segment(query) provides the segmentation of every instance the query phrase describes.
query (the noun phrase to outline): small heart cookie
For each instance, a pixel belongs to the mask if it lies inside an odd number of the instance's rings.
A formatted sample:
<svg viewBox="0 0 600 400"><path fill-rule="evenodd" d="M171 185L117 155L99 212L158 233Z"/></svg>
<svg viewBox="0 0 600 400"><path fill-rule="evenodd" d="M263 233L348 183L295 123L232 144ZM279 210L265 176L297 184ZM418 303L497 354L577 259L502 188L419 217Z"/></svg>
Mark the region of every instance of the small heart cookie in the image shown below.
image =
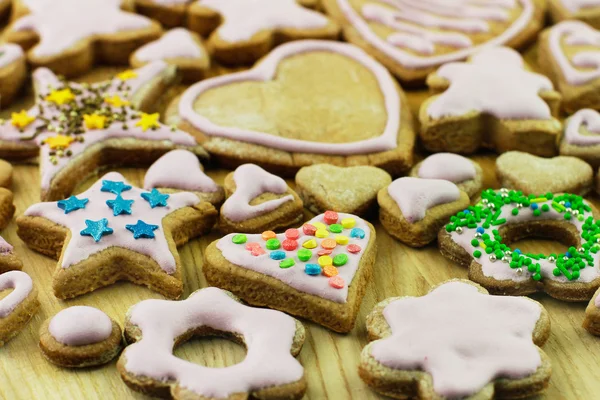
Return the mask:
<svg viewBox="0 0 600 400"><path fill-rule="evenodd" d="M563 192L584 195L592 188L593 178L593 170L587 163L575 157L561 156L548 159L517 151L501 154L496 161L496 173L501 185L507 188L519 190L526 194L541 193L559 193Z"/></svg>
<svg viewBox="0 0 600 400"><path fill-rule="evenodd" d="M2 96L2 106L6 106L10 104L18 93L25 82L27 75L27 69L25 56L23 51L20 46L8 43L0 46L0 92ZM0 15L1 13L2 3L0 0Z"/></svg>
<svg viewBox="0 0 600 400"><path fill-rule="evenodd" d="M5 239L0 236L0 274L8 271L15 270L21 270L23 265L21 261L13 251L13 246L8 243Z"/></svg>
<svg viewBox="0 0 600 400"><path fill-rule="evenodd" d="M12 291L0 299L0 348L23 329L38 310L40 305L38 298L38 293L29 275L21 271L9 271L0 275L0 292L11 289Z"/></svg>
<svg viewBox="0 0 600 400"><path fill-rule="evenodd" d="M301 168L296 176L296 189L303 201L305 207L317 214L329 210L360 215L368 211L375 201L379 190L392 182L391 175L381 169L369 166L339 167L327 164L317 164L315 165Z"/></svg>
<svg viewBox="0 0 600 400"><path fill-rule="evenodd" d="M600 167L600 113L594 110L585 108L578 111L565 121L563 134L559 146L559 154L567 156L573 156L581 159L587 162L595 168Z"/></svg>
<svg viewBox="0 0 600 400"><path fill-rule="evenodd" d="M600 2L593 0L550 0L548 3L548 8L549 14L553 23L565 20L573 20L575 19L583 21L597 28L600 28Z"/></svg>

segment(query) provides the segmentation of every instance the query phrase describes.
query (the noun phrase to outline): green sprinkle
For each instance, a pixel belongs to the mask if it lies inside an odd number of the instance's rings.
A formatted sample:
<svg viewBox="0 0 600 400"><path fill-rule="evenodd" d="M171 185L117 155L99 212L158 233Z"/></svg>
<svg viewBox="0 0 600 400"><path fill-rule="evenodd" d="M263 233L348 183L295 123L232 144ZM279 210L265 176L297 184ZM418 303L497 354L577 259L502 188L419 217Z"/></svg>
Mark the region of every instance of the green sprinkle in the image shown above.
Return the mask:
<svg viewBox="0 0 600 400"><path fill-rule="evenodd" d="M481 251L477 250L476 249L473 253L473 256L476 258L480 258L482 254Z"/></svg>
<svg viewBox="0 0 600 400"><path fill-rule="evenodd" d="M341 233L343 229L343 226L339 224L332 224L329 226L329 230L333 233Z"/></svg>
<svg viewBox="0 0 600 400"><path fill-rule="evenodd" d="M272 250L276 250L280 248L280 244L281 245L279 240L274 238L273 238L266 240L266 245L267 249Z"/></svg>
<svg viewBox="0 0 600 400"><path fill-rule="evenodd" d="M571 218L571 214L569 213L565 213L564 215L564 219L566 220L570 220Z"/></svg>
<svg viewBox="0 0 600 400"><path fill-rule="evenodd" d="M471 241L471 245L475 247L478 247L479 245L479 241L476 239L472 239Z"/></svg>
<svg viewBox="0 0 600 400"><path fill-rule="evenodd" d="M513 216L514 214L515 216L518 215L519 211L519 209L517 208L513 208L511 212Z"/></svg>
<svg viewBox="0 0 600 400"><path fill-rule="evenodd" d="M289 268L295 265L295 262L291 257L280 262L279 266L281 267L279 268L285 269ZM272 240L271 238L270 240Z"/></svg>
<svg viewBox="0 0 600 400"><path fill-rule="evenodd" d="M308 249L299 249L297 253L298 259L305 262L306 261L308 261L312 256L312 252Z"/></svg>
<svg viewBox="0 0 600 400"><path fill-rule="evenodd" d="M247 236L244 234L237 234L232 237L232 242L236 244L242 244L246 243L247 239Z"/></svg>
<svg viewBox="0 0 600 400"><path fill-rule="evenodd" d="M553 275L556 276L560 276L561 274L561 272L559 268L555 268L553 271Z"/></svg>
<svg viewBox="0 0 600 400"><path fill-rule="evenodd" d="M543 212L548 212L550 208L548 205L549 204L543 204L541 208Z"/></svg>
<svg viewBox="0 0 600 400"><path fill-rule="evenodd" d="M541 211L539 209L535 209L533 212L533 214L536 218L537 217L541 215Z"/></svg>
<svg viewBox="0 0 600 400"><path fill-rule="evenodd" d="M348 256L347 255L342 253L343 254L337 254L333 259L333 265L336 266L342 266L346 264L348 260Z"/></svg>

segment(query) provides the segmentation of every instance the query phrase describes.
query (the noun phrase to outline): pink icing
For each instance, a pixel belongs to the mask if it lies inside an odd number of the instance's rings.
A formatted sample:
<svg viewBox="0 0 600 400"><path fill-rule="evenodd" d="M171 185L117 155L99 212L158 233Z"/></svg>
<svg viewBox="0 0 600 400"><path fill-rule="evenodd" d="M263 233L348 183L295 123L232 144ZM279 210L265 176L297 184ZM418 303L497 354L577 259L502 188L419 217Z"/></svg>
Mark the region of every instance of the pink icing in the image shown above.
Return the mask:
<svg viewBox="0 0 600 400"><path fill-rule="evenodd" d="M597 111L590 109L583 109L578 111L565 122L564 139L567 143L584 146L589 145L595 145L600 144L600 115ZM592 135L584 135L579 131L584 125L586 129Z"/></svg>
<svg viewBox="0 0 600 400"><path fill-rule="evenodd" d="M474 164L467 158L456 154L448 153L437 153L426 158L421 164L418 173L418 178L435 179L441 179L457 183L467 181L475 178L476 172Z"/></svg>
<svg viewBox="0 0 600 400"><path fill-rule="evenodd" d="M12 253L13 249L13 246L9 244L6 240L1 237L0 238L0 255L6 255Z"/></svg>
<svg viewBox="0 0 600 400"><path fill-rule="evenodd" d="M80 209L67 214L57 206L57 202L45 202L32 205L25 211L25 215L43 217L69 229L72 237L63 249L61 268L68 268L94 254L113 246L124 248L146 255L156 261L162 270L169 274L173 274L176 269L175 259L169 248L162 225L163 218L181 208L197 205L199 201L196 195L187 192L171 194L167 201L167 206L151 208L148 202L140 197L144 190L134 187L122 193L122 197L126 200L134 200L131 215L123 215L113 216L113 210L107 206L106 201L115 199L116 195L110 192L101 192L102 180L119 181L127 182L121 174L114 172L110 172L105 175L86 191L76 196L80 199L88 197L89 201L84 210ZM103 218L109 219L108 227L114 230L112 234L103 236L97 243L91 236L81 236L80 231L86 228L85 220L99 221ZM155 239L134 239L133 233L126 229L126 225L130 224L135 225L139 219L148 224L158 225L159 229L154 231Z"/></svg>
<svg viewBox="0 0 600 400"><path fill-rule="evenodd" d="M8 289L13 289L13 291L7 296L0 300L0 318L5 318L9 315L26 299L33 289L33 283L31 278L25 273L21 271L10 271L0 275L0 291Z"/></svg>
<svg viewBox="0 0 600 400"><path fill-rule="evenodd" d="M556 211L552 206L552 200L537 203L539 208L543 207L545 203L550 209L539 216L533 216L533 209L526 207L521 208L516 216L511 213L513 207L506 206L502 208L498 219L505 219L507 224L521 222L547 220L561 220L573 224L581 234L583 222L575 218L568 220L564 220L564 214ZM499 280L510 280L516 282L522 282L530 280L532 273L528 272L526 268L521 269L517 268L516 269L510 268L508 264L500 260L493 261L485 254L477 259L477 263L481 264L484 276ZM469 254L473 254L476 249L470 242L476 238L476 229L469 229L466 227L462 227L462 233L454 232L451 233L452 240L461 247ZM556 276L552 273L556 267L556 263L552 263L547 259L536 260L540 265L540 273L543 280L551 280L566 283L570 282L564 275ZM580 278L575 282L590 282L596 279L600 278L600 269L595 268L584 268L580 270ZM600 253L592 254L595 266L600 263ZM582 214L584 221L589 217L594 215L590 212L586 212Z"/></svg>
<svg viewBox="0 0 600 400"><path fill-rule="evenodd" d="M471 58L470 62L445 64L437 70L437 75L449 81L450 85L448 89L428 105L427 112L431 118L437 119L449 116L460 116L472 111L477 111L489 114L501 119L524 119L547 120L552 118L549 107L539 95L541 91L553 90L553 86L550 80L542 75L527 71L524 67L523 59L518 52L509 48L501 47L485 49Z"/></svg>
<svg viewBox="0 0 600 400"><path fill-rule="evenodd" d="M23 52L22 48L18 45L13 44L9 43L5 43L7 44L0 45L0 68L5 67L14 62L23 56Z"/></svg>
<svg viewBox="0 0 600 400"><path fill-rule="evenodd" d="M550 50L554 59L557 63L566 81L572 85L582 85L600 77L600 33L581 21L565 21L551 27L548 38L548 42ZM560 42L564 37L564 45L571 46L591 46L595 49L591 51L581 51L574 55L570 61L565 54Z"/></svg>
<svg viewBox="0 0 600 400"><path fill-rule="evenodd" d="M64 345L71 346L78 346L89 345L99 343L109 338L112 332L112 322L108 316L103 312L94 307L82 306L73 306L61 311L52 318L49 325L49 331L53 338Z"/></svg>
<svg viewBox="0 0 600 400"><path fill-rule="evenodd" d="M201 165L196 155L186 150L179 149L170 151L157 160L148 170L145 176L144 183L144 187L147 191L153 188L167 188L192 191L207 193L212 193L217 191L219 187L212 179L203 172Z"/></svg>
<svg viewBox="0 0 600 400"><path fill-rule="evenodd" d="M435 206L452 202L458 200L460 196L460 192L457 186L453 183L446 180L436 179L427 179L408 177L404 177L395 180L387 187L388 193L397 204L407 222L414 223L419 221L425 218L427 210Z"/></svg>
<svg viewBox="0 0 600 400"><path fill-rule="evenodd" d="M164 60L176 58L184 58L195 59L208 57L203 47L196 42L189 31L183 28L176 28L167 32L160 38L141 47L134 53L134 57L142 62L146 62L158 60Z"/></svg>
<svg viewBox="0 0 600 400"><path fill-rule="evenodd" d="M577 12L583 9L592 8L600 6L600 0L559 0L563 5L566 9L573 13Z"/></svg>
<svg viewBox="0 0 600 400"><path fill-rule="evenodd" d="M204 7L208 8L217 12L221 15L223 23L216 31L219 38L229 43L233 43L250 40L256 34L262 31L291 28L306 30L322 28L328 24L328 19L322 14L305 8L299 5L296 0L199 0L197 3Z"/></svg>
<svg viewBox="0 0 600 400"><path fill-rule="evenodd" d="M139 328L142 334L142 339L126 348L123 356L126 360L125 368L129 373L162 381L173 380L179 385L205 398L225 398L236 393L246 393L277 385L283 385L299 381L304 375L303 366L290 354L296 330L296 321L282 312L246 306L234 300L221 289L210 287L195 292L185 301L145 300L132 307L129 312L129 322ZM172 353L174 340L186 332L204 326L220 331L236 333L243 336L247 349L246 358L238 364L223 368L209 368L177 358Z"/></svg>
<svg viewBox="0 0 600 400"><path fill-rule="evenodd" d="M287 192L288 187L285 181L281 178L275 175L269 173L257 165L251 164L245 164L238 167L235 171L233 177L236 187L235 192L226 200L221 209L221 214L230 220L236 222L242 221L262 215L275 210L287 202L295 200L292 195L287 195L278 199L271 200L255 205L249 205L251 200L263 194L268 193L283 194Z"/></svg>
<svg viewBox="0 0 600 400"><path fill-rule="evenodd" d="M422 297L406 297L393 301L384 308L383 315L392 332L391 336L374 342L371 347L371 355L382 364L390 368L408 370L423 370L433 377L433 388L436 394L445 398L462 398L475 394L492 381L499 378L520 379L531 375L541 366L541 357L537 346L533 343L532 335L542 310L539 305L523 297L493 296L478 292L476 287L462 282L447 282Z"/></svg>
<svg viewBox="0 0 600 400"><path fill-rule="evenodd" d="M354 9L349 0L337 0L337 4L344 16L366 42L402 66L413 69L430 67L464 59L483 49L504 44L516 37L527 27L533 16L535 8L532 0L505 0L474 4L468 0L463 0L450 4L444 0L427 0L418 2L405 0L398 1L380 0L380 2L397 9L379 7L371 3L364 5L360 12ZM469 38L460 32L471 32L481 29L488 30L488 21L505 21L507 17L516 7L517 2L522 7L522 11L514 22L499 35L480 45L472 46ZM428 55L428 51L419 51L437 44L449 45L461 49L454 52L424 57L409 52L414 51ZM383 25L406 36L400 44L394 38L395 32L385 39L380 37L373 28L370 24ZM440 31L440 24L449 20L459 25L455 27L459 32ZM398 17L408 22L411 18L411 23L399 22ZM423 40L428 41L430 46L423 45ZM434 15L445 17L440 19ZM406 17L408 10L410 17ZM465 46L468 39L469 45Z"/></svg>
<svg viewBox="0 0 600 400"><path fill-rule="evenodd" d="M295 265L287 269L279 267L279 261L271 259L267 253L257 256L252 255L243 245L233 243L232 239L235 234L230 234L217 241L217 248L221 251L224 258L235 265L261 273L279 280L297 290L306 293L339 303L347 303L348 289L359 266L364 251L354 254L348 254L348 263L338 268L339 275L347 285L340 289L330 287L329 278L324 275L311 276L306 274L304 268L307 263L316 263L318 259L317 250L321 249L321 241L327 238L320 238L304 234L303 230L299 229L299 237L297 241L300 247L306 240L315 240L317 244L312 256L308 261L302 261L296 256L297 251L287 252L287 256L294 259ZM339 213L339 219L352 218L356 221L355 227L363 230L365 234L364 239L354 238L350 235L351 229L344 229L339 235L347 236L349 240L348 245L355 244L365 250L371 238L371 231L365 220L350 214ZM264 242L260 234L247 234L247 243L258 242ZM330 256L334 257L338 254L345 253L344 246L336 246ZM316 222L325 223L323 213L310 220L308 224ZM285 234L278 234L277 237L282 243L285 238ZM334 238L335 234L328 237Z"/></svg>
<svg viewBox="0 0 600 400"><path fill-rule="evenodd" d="M393 79L383 66L371 58L363 51L353 45L329 41L304 40L287 43L277 47L257 65L250 70L221 76L202 81L188 88L181 98L179 105L179 115L186 121L207 135L227 138L240 141L253 143L286 151L336 155L353 154L363 154L390 150L397 147L397 136L400 125L400 99ZM213 123L207 118L197 113L194 109L194 104L199 96L211 89L243 81L269 81L276 77L277 68L280 62L286 58L311 52L332 52L353 59L371 71L377 80L384 99L388 119L383 133L377 137L349 143L320 143L282 137L261 132L232 127L219 126Z"/></svg>
<svg viewBox="0 0 600 400"><path fill-rule="evenodd" d="M121 0L55 0L50 2L32 2L27 5L31 13L15 21L12 27L15 31L35 31L40 38L39 42L31 51L36 57L54 57L72 47L80 41L99 35L113 34L147 28L152 23L148 18L120 10Z"/></svg>

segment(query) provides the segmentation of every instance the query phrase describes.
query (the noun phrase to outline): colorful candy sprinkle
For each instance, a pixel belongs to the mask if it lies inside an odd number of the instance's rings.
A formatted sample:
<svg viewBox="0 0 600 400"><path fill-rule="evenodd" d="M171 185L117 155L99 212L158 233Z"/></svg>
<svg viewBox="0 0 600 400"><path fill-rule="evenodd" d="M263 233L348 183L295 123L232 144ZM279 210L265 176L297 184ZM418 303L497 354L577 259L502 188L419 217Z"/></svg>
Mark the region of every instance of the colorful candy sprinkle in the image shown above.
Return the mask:
<svg viewBox="0 0 600 400"><path fill-rule="evenodd" d="M325 249L331 250L335 248L337 245L337 244L336 240L332 239L324 239L321 243L321 247L323 247Z"/></svg>
<svg viewBox="0 0 600 400"><path fill-rule="evenodd" d="M327 230L323 229L317 229L315 236L318 238L325 238L329 236L329 232Z"/></svg>
<svg viewBox="0 0 600 400"><path fill-rule="evenodd" d="M246 243L247 239L247 236L243 234L237 234L232 237L232 242L236 244L242 244Z"/></svg>
<svg viewBox="0 0 600 400"><path fill-rule="evenodd" d="M310 250L306 249L300 249L297 253L298 259L304 262L308 261L312 256L312 252Z"/></svg>
<svg viewBox="0 0 600 400"><path fill-rule="evenodd" d="M299 238L300 234L299 230L294 228L290 228L285 231L285 235L287 239L296 240Z"/></svg>
<svg viewBox="0 0 600 400"><path fill-rule="evenodd" d="M313 249L317 247L317 243L316 240L312 239L310 239L303 242L302 246L307 249Z"/></svg>
<svg viewBox="0 0 600 400"><path fill-rule="evenodd" d="M307 224L309 223L305 224L304 224L302 228L305 235L314 236L317 230L317 227L311 224Z"/></svg>
<svg viewBox="0 0 600 400"><path fill-rule="evenodd" d="M327 226L321 222L315 221L316 222L312 222L312 226L313 224L317 229L318 230L320 229L327 230Z"/></svg>
<svg viewBox="0 0 600 400"><path fill-rule="evenodd" d="M332 254L333 251L329 249L320 249L317 253L319 257L322 256L328 255Z"/></svg>
<svg viewBox="0 0 600 400"><path fill-rule="evenodd" d="M250 251L255 248L259 248L261 247L260 243L256 242L247 242L245 246L246 250Z"/></svg>
<svg viewBox="0 0 600 400"><path fill-rule="evenodd" d="M342 289L345 285L345 281L344 280L341 276L337 275L335 276L330 277L329 281L329 285L334 288L338 289Z"/></svg>
<svg viewBox="0 0 600 400"><path fill-rule="evenodd" d="M361 251L361 247L358 245L355 244L351 244L346 247L347 251L353 254L359 253Z"/></svg>
<svg viewBox="0 0 600 400"><path fill-rule="evenodd" d="M350 233L350 237L353 238L357 238L362 239L365 237L365 233L363 229L359 228L353 228Z"/></svg>
<svg viewBox="0 0 600 400"><path fill-rule="evenodd" d="M320 275L322 271L321 267L317 264L311 264L306 264L305 267L305 273L309 275Z"/></svg>
<svg viewBox="0 0 600 400"><path fill-rule="evenodd" d="M280 240L273 238L267 240L265 246L266 244L267 249L271 250L275 250L280 248L281 246Z"/></svg>
<svg viewBox="0 0 600 400"><path fill-rule="evenodd" d="M282 243L282 246L285 250L290 251L296 250L298 248L298 244L296 240L289 239L285 239Z"/></svg>
<svg viewBox="0 0 600 400"><path fill-rule="evenodd" d="M346 264L348 260L348 256L346 254L342 253L341 254L337 254L333 259L333 265L338 266L342 266Z"/></svg>
<svg viewBox="0 0 600 400"><path fill-rule="evenodd" d="M264 231L261 235L262 239L266 241L270 239L276 238L276 236L275 232L271 231Z"/></svg>
<svg viewBox="0 0 600 400"><path fill-rule="evenodd" d="M356 222L354 218L346 218L342 219L341 223L344 229L350 229L354 227Z"/></svg>
<svg viewBox="0 0 600 400"><path fill-rule="evenodd" d="M350 239L346 236L342 235L337 235L335 238L336 243L340 245L344 245L348 244L349 240Z"/></svg>
<svg viewBox="0 0 600 400"><path fill-rule="evenodd" d="M324 220L327 224L333 224L337 223L339 217L337 212L333 211L326 211L323 216Z"/></svg>
<svg viewBox="0 0 600 400"><path fill-rule="evenodd" d="M332 277L338 275L339 273L338 269L335 266L331 265L327 265L322 267L322 274L328 277Z"/></svg>
<svg viewBox="0 0 600 400"><path fill-rule="evenodd" d="M289 268L295 265L295 262L291 257L280 262L280 265L279 263L280 268L285 269Z"/></svg>
<svg viewBox="0 0 600 400"><path fill-rule="evenodd" d="M277 250L279 251L274 251L270 253L269 257L274 260L281 260L285 259L286 255L287 254L283 251Z"/></svg>
<svg viewBox="0 0 600 400"><path fill-rule="evenodd" d="M259 256L267 253L266 252L262 247L253 247L251 250L251 254L254 256Z"/></svg>
<svg viewBox="0 0 600 400"><path fill-rule="evenodd" d="M332 233L340 233L344 230L343 229L342 225L338 224L331 224L329 228Z"/></svg>
<svg viewBox="0 0 600 400"><path fill-rule="evenodd" d="M329 256L325 255L318 258L318 264L322 266L323 267L328 265L332 265L333 261L333 259Z"/></svg>

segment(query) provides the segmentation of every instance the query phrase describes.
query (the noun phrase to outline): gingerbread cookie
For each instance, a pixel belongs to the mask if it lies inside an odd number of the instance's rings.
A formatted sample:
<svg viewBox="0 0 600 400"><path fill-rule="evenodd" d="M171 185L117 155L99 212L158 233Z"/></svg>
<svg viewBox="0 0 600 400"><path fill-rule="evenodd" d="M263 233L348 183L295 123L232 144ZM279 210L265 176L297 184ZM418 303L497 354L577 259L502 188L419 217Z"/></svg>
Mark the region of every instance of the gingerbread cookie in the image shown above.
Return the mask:
<svg viewBox="0 0 600 400"><path fill-rule="evenodd" d="M297 192L302 199L305 207L316 214L329 210L358 215L362 215L368 212L376 202L377 194L380 189L390 184L392 180L389 174L381 169L369 166L342 167L326 164L318 164L301 168L296 175L295 179Z"/></svg>
<svg viewBox="0 0 600 400"><path fill-rule="evenodd" d="M74 306L63 310L50 319L44 322L40 330L40 349L47 360L59 366L71 368L81 368L100 365L108 363L118 355L122 347L122 332L120 326L103 312L96 308L85 306Z"/></svg>
<svg viewBox="0 0 600 400"><path fill-rule="evenodd" d="M210 57L205 49L201 39L198 35L183 28L176 28L165 33L162 37L139 48L130 56L130 64L134 67L138 68L150 62L158 60L162 60L177 67L178 72L186 82L195 82L204 78L210 66Z"/></svg>
<svg viewBox="0 0 600 400"><path fill-rule="evenodd" d="M412 247L422 247L436 239L438 230L447 222L450 217L460 210L466 209L470 203L469 196L452 182L438 179L425 179L409 177L404 177L396 180L386 187L380 190L377 197L380 208L379 213L379 220L388 233L402 242Z"/></svg>
<svg viewBox="0 0 600 400"><path fill-rule="evenodd" d="M500 155L496 160L496 175L502 187L518 190L526 194L541 193L545 191L555 193L571 193L583 196L589 192L593 185L593 170L590 165L578 158L574 157L560 156L548 159L521 152L513 151Z"/></svg>
<svg viewBox="0 0 600 400"><path fill-rule="evenodd" d="M227 198L220 211L219 222L219 229L223 232L227 233L239 231L250 233L258 233L268 230L274 230L290 226L299 223L304 217L302 200L286 183L283 179L266 171L255 164L244 164L226 176L224 185Z"/></svg>
<svg viewBox="0 0 600 400"><path fill-rule="evenodd" d="M600 57L600 33L584 23L579 21L565 21L543 31L540 37L538 55L538 62L544 73L550 77L562 96L562 108L569 113L573 113L582 108L600 109L600 74L599 63Z"/></svg>
<svg viewBox="0 0 600 400"><path fill-rule="evenodd" d="M6 290L13 289L7 296L0 296L0 347L18 334L27 324L39 309L40 304L37 297L37 292L29 275L21 271L9 271L0 275L0 293Z"/></svg>
<svg viewBox="0 0 600 400"><path fill-rule="evenodd" d="M481 49L501 45L520 47L532 40L544 24L545 2L541 0L526 0L494 2L479 2L475 4L468 0L460 0L449 3L442 0L408 1L372 0L323 0L326 12L342 24L345 39L363 48L386 66L389 70L406 84L415 84L422 83L427 75L443 64L462 60L473 55Z"/></svg>
<svg viewBox="0 0 600 400"><path fill-rule="evenodd" d="M395 175L407 171L412 164L414 137L410 110L401 90L387 70L354 45L327 41L296 41L279 46L250 70L208 79L191 86L171 108L170 122L179 122L180 128L193 134L216 159L229 167L252 162L281 174L294 174L302 166L323 163L345 166L364 165L378 166ZM176 107L179 115L173 115Z"/></svg>
<svg viewBox="0 0 600 400"><path fill-rule="evenodd" d="M439 231L438 242L441 253L449 259L469 268L469 278L495 294L522 295L543 291L555 298L567 301L588 301L600 285L600 271L596 266L600 260L600 247L597 243L596 235L600 235L600 225L596 221L597 212L592 205L579 196L572 194L560 194L524 195L520 192L504 189L497 191L490 189L483 191L480 202L453 216L448 224ZM524 253L517 248L510 248L509 243L534 236L554 239L570 246L564 254L540 254Z"/></svg>
<svg viewBox="0 0 600 400"><path fill-rule="evenodd" d="M446 64L428 77L427 82L432 90L443 93L430 97L420 106L419 117L421 124L420 137L426 149L433 152L447 151L458 153L473 153L482 146L500 152L519 150L542 156L551 156L557 154L556 143L561 130L561 123L554 117L558 114L560 94L554 91L552 82L545 76L529 71L520 54L510 48L500 47L485 49L470 58L469 62L453 63Z"/></svg>
<svg viewBox="0 0 600 400"><path fill-rule="evenodd" d="M561 155L572 156L577 157L584 160L596 168L600 166L600 113L594 110L588 109L581 109L565 121L564 126L564 131L560 141L559 150Z"/></svg>
<svg viewBox="0 0 600 400"><path fill-rule="evenodd" d="M192 192L198 196L200 200L209 202L215 206L220 206L223 202L225 198L225 193L223 188L215 183L211 178L204 173L203 168L195 154L187 150L177 149L165 154L149 167L144 178L144 189L149 190L156 188L162 193L175 193L181 191L185 191Z"/></svg>
<svg viewBox="0 0 600 400"><path fill-rule="evenodd" d="M162 31L160 24L146 17L124 11L120 7L124 2L120 0L56 0L52 1L34 0L15 0L15 15L28 14L16 18L6 29L4 36L5 40L18 44L28 50L27 59L35 67L44 66L59 74L69 77L83 73L91 69L96 62L112 64L127 64L130 54L139 46L158 38Z"/></svg>
<svg viewBox="0 0 600 400"><path fill-rule="evenodd" d="M230 293L217 288L210 287L195 291L184 301L146 300L131 307L127 314L125 324L125 336L128 343L118 362L117 367L125 383L132 389L149 395L176 399L243 399L247 398L268 399L301 399L305 392L306 384L303 367L295 358L301 350L305 337L305 330L300 322L278 311L250 307L242 304ZM221 336L246 346L247 354L244 360L235 366L224 368L209 368L182 360L172 355L173 348L194 337Z"/></svg>
<svg viewBox="0 0 600 400"><path fill-rule="evenodd" d="M450 280L433 287L425 296L389 298L377 304L367 318L367 329L371 342L362 351L358 374L370 387L381 394L400 399L452 399L457 398L480 399L529 397L543 392L548 386L551 374L551 361L540 347L544 345L550 334L550 320L547 312L541 304L525 297L511 297L493 296L480 286L467 280Z"/></svg>
<svg viewBox="0 0 600 400"><path fill-rule="evenodd" d="M259 306L266 306L311 320L337 332L348 332L352 329L367 285L371 277L376 254L375 230L369 222L353 215L328 211L310 220L298 229L289 229L279 235L269 231L258 234L230 234L210 244L206 250L203 271L208 283L231 291L248 303Z"/></svg>
<svg viewBox="0 0 600 400"><path fill-rule="evenodd" d="M13 44L7 43L0 46L0 106L5 107L11 104L14 99L21 89L27 77L27 67L25 57L23 51L20 46ZM1 10L1 1L0 8Z"/></svg>
<svg viewBox="0 0 600 400"><path fill-rule="evenodd" d="M574 19L581 20L597 28L600 28L600 0L549 0L549 10L551 19L555 23L565 20Z"/></svg>
<svg viewBox="0 0 600 400"><path fill-rule="evenodd" d="M15 143L34 143L40 146L41 199L50 201L68 197L83 178L106 165L148 165L165 153L175 148L186 148L201 156L206 156L205 152L189 134L159 123L160 114L142 112L137 109L147 109L174 79L176 69L162 61L156 61L138 69L125 71L109 81L93 84L82 84L61 80L49 70L44 68L36 70L33 75L36 92L36 105L0 125L0 148Z"/></svg>
<svg viewBox="0 0 600 400"><path fill-rule="evenodd" d="M15 270L21 270L23 265L21 261L14 252L13 246L8 243L5 239L0 236L0 274L8 271Z"/></svg>
<svg viewBox="0 0 600 400"><path fill-rule="evenodd" d="M429 156L414 166L410 172L410 176L427 179L440 179L449 181L455 183L459 189L467 193L469 197L473 197L481 190L483 181L483 171L478 163L465 157L451 153L438 153Z"/></svg>
<svg viewBox="0 0 600 400"><path fill-rule="evenodd" d="M585 318L583 322L583 326L587 331L596 336L600 336L600 288L593 296L585 310Z"/></svg>
<svg viewBox="0 0 600 400"><path fill-rule="evenodd" d="M63 299L75 297L121 280L126 280L146 286L169 298L178 298L183 290L180 260L176 249L191 239L209 232L216 220L217 213L213 206L206 202L201 202L193 193L162 194L155 189L149 192L129 185L121 174L112 172L105 175L85 192L61 201L34 204L25 211L24 215L17 218L18 234L30 248L60 260L54 274L52 285L56 297Z"/></svg>

